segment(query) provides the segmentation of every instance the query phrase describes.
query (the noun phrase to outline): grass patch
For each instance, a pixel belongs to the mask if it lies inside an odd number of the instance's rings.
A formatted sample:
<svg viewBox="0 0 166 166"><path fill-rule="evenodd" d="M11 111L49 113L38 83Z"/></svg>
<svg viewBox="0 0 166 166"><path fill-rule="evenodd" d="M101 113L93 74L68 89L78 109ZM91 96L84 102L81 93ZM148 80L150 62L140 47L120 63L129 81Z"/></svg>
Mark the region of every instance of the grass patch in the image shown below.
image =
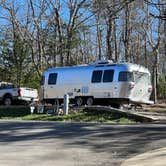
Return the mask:
<svg viewBox="0 0 166 166"><path fill-rule="evenodd" d="M105 111L97 111L91 110L89 111L85 109L78 112L77 112L67 115L56 116L54 115L51 116L46 114L32 114L31 116L29 108L11 108L1 109L0 107L0 119L7 119L22 120L26 120L45 121L51 121L70 122L90 122L109 123L137 123L133 120L131 120L127 118L121 117L118 115L114 115L109 112Z"/></svg>

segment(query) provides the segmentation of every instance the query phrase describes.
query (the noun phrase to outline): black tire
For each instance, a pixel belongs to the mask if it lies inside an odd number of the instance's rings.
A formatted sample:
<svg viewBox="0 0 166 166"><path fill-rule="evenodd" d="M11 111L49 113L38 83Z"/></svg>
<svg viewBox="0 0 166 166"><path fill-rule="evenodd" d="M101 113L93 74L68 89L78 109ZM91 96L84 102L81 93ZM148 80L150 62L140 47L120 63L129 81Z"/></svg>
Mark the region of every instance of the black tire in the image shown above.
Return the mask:
<svg viewBox="0 0 166 166"><path fill-rule="evenodd" d="M89 106L93 105L94 101L93 97L89 97L88 99L87 97L86 104Z"/></svg>
<svg viewBox="0 0 166 166"><path fill-rule="evenodd" d="M81 97L77 97L75 100L76 105L79 106L83 105L83 99Z"/></svg>
<svg viewBox="0 0 166 166"><path fill-rule="evenodd" d="M120 108L120 104L113 103L115 104L111 104L111 107L118 109Z"/></svg>
<svg viewBox="0 0 166 166"><path fill-rule="evenodd" d="M5 106L9 106L12 105L12 98L10 96L6 96L5 98L4 96L3 103Z"/></svg>

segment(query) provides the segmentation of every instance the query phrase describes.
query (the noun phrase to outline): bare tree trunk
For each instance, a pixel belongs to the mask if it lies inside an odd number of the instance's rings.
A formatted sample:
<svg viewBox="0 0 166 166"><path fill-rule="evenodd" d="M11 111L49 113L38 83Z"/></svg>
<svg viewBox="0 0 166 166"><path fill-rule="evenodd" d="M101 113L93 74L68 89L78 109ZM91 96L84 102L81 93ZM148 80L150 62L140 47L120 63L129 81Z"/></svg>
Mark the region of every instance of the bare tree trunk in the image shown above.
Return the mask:
<svg viewBox="0 0 166 166"><path fill-rule="evenodd" d="M144 37L145 44L144 45L144 51L145 63L145 67L149 68L148 67L148 63L147 54L147 48L146 35Z"/></svg>
<svg viewBox="0 0 166 166"><path fill-rule="evenodd" d="M107 49L107 55L108 59L113 59L112 54L111 40L112 32L112 16L109 16L109 18L107 24L107 33L106 37Z"/></svg>
<svg viewBox="0 0 166 166"><path fill-rule="evenodd" d="M129 54L129 5L130 4L126 3L125 12L125 34L124 39L125 53L125 59L128 63L130 61L129 57L130 59Z"/></svg>
<svg viewBox="0 0 166 166"><path fill-rule="evenodd" d="M37 39L38 53L38 65L36 66L41 73L42 69L42 59L43 59L41 51L42 48L41 43L40 34L41 36L41 31L39 23L38 23L36 18L35 13L34 5L32 0L30 0L30 5L32 12L33 21L34 21L37 31ZM36 58L36 57L37 56L33 57ZM34 60L33 60L34 62L36 61Z"/></svg>
<svg viewBox="0 0 166 166"><path fill-rule="evenodd" d="M119 62L118 50L116 49L118 49L117 46L117 42L116 29L116 25L117 27L116 23L116 19L114 19L114 24L113 29L114 33L113 31L114 35L114 45L115 57L115 61L118 62Z"/></svg>
<svg viewBox="0 0 166 166"><path fill-rule="evenodd" d="M159 69L158 71L159 63L159 50L158 52L160 41L160 34L158 33L158 39L156 44L154 46L151 42L150 44L153 49L153 51L155 58L154 67L153 65L154 70L153 68L154 74L154 102L157 103L157 91L158 87L157 89L158 83L158 73ZM158 26L158 31L159 33L160 25L160 20Z"/></svg>
<svg viewBox="0 0 166 166"><path fill-rule="evenodd" d="M165 58L165 63L163 64L166 64L166 21L165 19L164 25L164 35L165 33L164 38L164 49L165 57L164 60ZM166 8L164 11L165 18L166 18ZM165 74L165 81L166 79L166 72ZM166 71L166 66L164 66L165 68Z"/></svg>
<svg viewBox="0 0 166 166"><path fill-rule="evenodd" d="M100 60L101 58L101 43L102 43L101 39L102 41L101 36L101 28L99 15L98 14L96 20L97 18L97 39L98 45L97 43L98 47L98 56Z"/></svg>
<svg viewBox="0 0 166 166"><path fill-rule="evenodd" d="M144 51L145 63L145 67L149 68L148 67L148 63L147 54L147 34L148 33L144 32L144 43L145 41L144 47ZM149 20L148 13L148 3L146 6L146 21L145 26L147 32L148 29Z"/></svg>
<svg viewBox="0 0 166 166"><path fill-rule="evenodd" d="M76 21L77 15L80 9L86 1L87 0L81 0L78 4L78 1L76 0L70 0L69 3L70 17L69 22L67 28L67 42L66 47L67 51L66 56L67 61L66 64L69 65L70 65L71 59L71 49L72 45L73 33L74 35Z"/></svg>
<svg viewBox="0 0 166 166"><path fill-rule="evenodd" d="M62 32L61 23L59 13L58 8L54 8L56 15L56 20L58 29L59 39L59 45L60 43L59 47L60 61L61 66L63 66L63 58L64 60L63 53L63 45Z"/></svg>

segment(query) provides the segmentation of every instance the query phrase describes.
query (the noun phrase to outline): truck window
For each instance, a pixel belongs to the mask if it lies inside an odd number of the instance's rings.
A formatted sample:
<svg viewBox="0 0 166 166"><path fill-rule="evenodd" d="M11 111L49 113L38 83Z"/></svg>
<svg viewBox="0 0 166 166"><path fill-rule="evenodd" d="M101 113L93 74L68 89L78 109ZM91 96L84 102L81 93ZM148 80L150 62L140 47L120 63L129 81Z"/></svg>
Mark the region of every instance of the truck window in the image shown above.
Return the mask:
<svg viewBox="0 0 166 166"><path fill-rule="evenodd" d="M112 82L113 81L114 71L115 70L106 70L104 71L103 82Z"/></svg>
<svg viewBox="0 0 166 166"><path fill-rule="evenodd" d="M94 83L100 83L101 82L102 74L102 70L95 70L97 71L93 71L92 78L91 82Z"/></svg>
<svg viewBox="0 0 166 166"><path fill-rule="evenodd" d="M10 89L15 88L17 87L13 84L1 84L0 87L0 89Z"/></svg>
<svg viewBox="0 0 166 166"><path fill-rule="evenodd" d="M44 85L45 83L45 76L42 76L41 78L40 85Z"/></svg>
<svg viewBox="0 0 166 166"><path fill-rule="evenodd" d="M119 72L118 82L119 81L124 81L125 82L130 81L134 82L134 80L133 73L131 72L125 71L121 71L123 72Z"/></svg>
<svg viewBox="0 0 166 166"><path fill-rule="evenodd" d="M48 84L49 85L55 85L57 80L57 73L51 73L50 75L49 73Z"/></svg>

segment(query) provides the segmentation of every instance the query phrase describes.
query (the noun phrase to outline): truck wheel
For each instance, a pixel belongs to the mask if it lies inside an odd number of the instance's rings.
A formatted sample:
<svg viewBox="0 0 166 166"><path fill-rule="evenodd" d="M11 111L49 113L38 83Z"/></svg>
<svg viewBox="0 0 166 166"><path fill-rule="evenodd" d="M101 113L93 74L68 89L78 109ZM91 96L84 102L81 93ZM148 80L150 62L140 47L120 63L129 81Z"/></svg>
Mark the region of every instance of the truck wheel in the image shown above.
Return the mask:
<svg viewBox="0 0 166 166"><path fill-rule="evenodd" d="M83 103L83 99L81 97L77 97L79 98L76 98L76 104L77 106L81 106Z"/></svg>
<svg viewBox="0 0 166 166"><path fill-rule="evenodd" d="M11 97L5 97L3 101L4 105L9 106L12 104L12 100Z"/></svg>
<svg viewBox="0 0 166 166"><path fill-rule="evenodd" d="M86 104L89 106L93 105L94 101L94 99L92 97L88 97L90 98L87 98Z"/></svg>

